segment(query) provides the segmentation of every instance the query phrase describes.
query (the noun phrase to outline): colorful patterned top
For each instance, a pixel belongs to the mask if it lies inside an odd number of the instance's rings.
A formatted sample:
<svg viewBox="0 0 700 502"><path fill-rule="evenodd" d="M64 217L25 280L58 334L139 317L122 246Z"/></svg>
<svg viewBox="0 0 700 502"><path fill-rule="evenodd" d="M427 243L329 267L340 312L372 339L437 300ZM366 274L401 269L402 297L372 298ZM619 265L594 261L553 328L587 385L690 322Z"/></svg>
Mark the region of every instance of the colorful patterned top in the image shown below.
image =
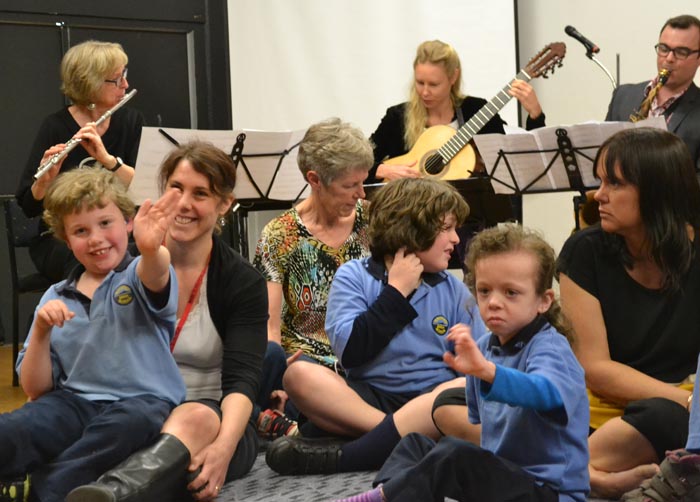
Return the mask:
<svg viewBox="0 0 700 502"><path fill-rule="evenodd" d="M326 306L332 280L339 266L350 260L369 256L369 241L367 231L366 203L359 199L356 206L356 217L352 232L340 248L332 248L315 238L304 225L295 208L288 210L266 225L257 244L254 265L268 281L281 284L283 296L281 327L282 346L289 355L300 349L307 355L330 367L334 367L337 359L333 353L325 331Z"/></svg>

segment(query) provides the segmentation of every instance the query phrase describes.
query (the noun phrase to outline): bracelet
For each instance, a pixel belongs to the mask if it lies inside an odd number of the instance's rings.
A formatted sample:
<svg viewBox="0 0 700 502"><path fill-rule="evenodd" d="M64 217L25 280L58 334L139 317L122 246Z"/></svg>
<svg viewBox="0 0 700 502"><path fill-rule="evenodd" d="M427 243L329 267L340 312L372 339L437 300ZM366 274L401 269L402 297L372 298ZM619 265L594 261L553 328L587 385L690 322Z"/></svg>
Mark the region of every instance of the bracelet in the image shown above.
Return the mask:
<svg viewBox="0 0 700 502"><path fill-rule="evenodd" d="M689 413L692 405L693 395L692 393L691 393L688 398L686 408Z"/></svg>

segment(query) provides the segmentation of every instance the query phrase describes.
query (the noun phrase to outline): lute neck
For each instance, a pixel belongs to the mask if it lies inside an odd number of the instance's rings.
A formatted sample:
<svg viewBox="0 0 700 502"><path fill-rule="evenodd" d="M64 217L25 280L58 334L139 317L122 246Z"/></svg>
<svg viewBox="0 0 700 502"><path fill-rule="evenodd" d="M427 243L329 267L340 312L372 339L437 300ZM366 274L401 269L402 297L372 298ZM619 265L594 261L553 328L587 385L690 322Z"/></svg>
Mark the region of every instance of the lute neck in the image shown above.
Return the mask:
<svg viewBox="0 0 700 502"><path fill-rule="evenodd" d="M508 92L511 87L511 81L505 86L488 102L461 127L458 130L455 135L440 148L439 147L438 152L446 164L465 147L474 136L509 102L512 97ZM523 70L521 70L514 78L528 82L533 78Z"/></svg>

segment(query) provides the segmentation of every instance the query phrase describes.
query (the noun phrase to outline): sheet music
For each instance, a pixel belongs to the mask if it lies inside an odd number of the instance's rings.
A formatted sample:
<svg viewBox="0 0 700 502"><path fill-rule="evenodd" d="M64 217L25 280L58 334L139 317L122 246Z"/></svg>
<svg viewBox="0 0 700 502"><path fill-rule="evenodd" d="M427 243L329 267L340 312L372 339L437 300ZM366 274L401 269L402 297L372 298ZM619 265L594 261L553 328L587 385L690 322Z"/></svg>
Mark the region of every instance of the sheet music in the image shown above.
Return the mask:
<svg viewBox="0 0 700 502"><path fill-rule="evenodd" d="M653 127L667 130L666 123L663 117L656 117L634 123L630 122L589 122L581 124L549 127L503 135L497 134L475 135L474 139L477 147L485 162L487 170L492 177L492 184L496 193L510 194L527 189L527 191L555 191L571 189L562 158L558 156L555 162L546 174L538 179L558 153L556 129L565 129L575 150L575 154L584 185L590 188L598 186L599 182L594 178L593 162L599 146L611 135L623 129L642 127Z"/></svg>
<svg viewBox="0 0 700 502"><path fill-rule="evenodd" d="M309 195L309 190L297 164L298 145L306 131L302 130L281 132L259 131L248 130L243 151L243 159L258 186L262 189L264 198L276 200L295 201L303 190L302 198ZM241 178L237 181L236 190L237 198L243 199L250 198L259 198L251 182L246 176L243 180L244 170L240 166L238 173ZM253 154L271 154L263 157L251 157ZM276 169L281 157L282 162L278 170ZM282 152L288 152L282 157Z"/></svg>
<svg viewBox="0 0 700 502"><path fill-rule="evenodd" d="M234 192L237 199L258 199L267 198L279 200L295 200L302 191L306 195L308 189L296 163L298 144L305 133L304 130L279 132L248 130L200 130L169 128L144 127L136 163L135 174L129 189L130 194L137 204L141 204L145 199L157 199L159 195L157 176L160 165L175 145L158 129L161 129L180 144L194 140L208 141L230 155L239 134L244 133L246 137L244 143L241 162L238 167L236 185ZM282 163L276 177L274 175L281 157ZM250 157L256 154L270 154L260 157ZM260 188L262 195L256 189L253 181ZM243 162L248 167L248 173L243 166Z"/></svg>

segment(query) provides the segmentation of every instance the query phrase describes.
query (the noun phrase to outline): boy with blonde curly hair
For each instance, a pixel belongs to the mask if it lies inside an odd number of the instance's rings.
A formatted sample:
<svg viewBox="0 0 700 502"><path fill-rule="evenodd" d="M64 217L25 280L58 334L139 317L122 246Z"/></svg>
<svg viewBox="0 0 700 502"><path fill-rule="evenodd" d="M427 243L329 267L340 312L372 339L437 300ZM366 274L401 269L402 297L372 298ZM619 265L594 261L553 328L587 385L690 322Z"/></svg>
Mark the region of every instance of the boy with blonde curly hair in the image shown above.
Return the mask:
<svg viewBox="0 0 700 502"><path fill-rule="evenodd" d="M177 303L177 286L168 251L161 245L180 194L171 190L155 203L145 201L134 218L135 207L122 183L110 172L100 168L74 170L60 175L50 187L45 199L45 219L56 236L65 241L80 263L67 279L51 286L38 304L29 335L16 365L22 386L30 401L17 410L0 416L0 478L31 476L32 496L41 502L62 501L72 488L90 482L133 452L155 440L172 408L185 398L185 387L168 347L174 329ZM141 257L132 258L127 249L129 233L132 229Z"/></svg>

